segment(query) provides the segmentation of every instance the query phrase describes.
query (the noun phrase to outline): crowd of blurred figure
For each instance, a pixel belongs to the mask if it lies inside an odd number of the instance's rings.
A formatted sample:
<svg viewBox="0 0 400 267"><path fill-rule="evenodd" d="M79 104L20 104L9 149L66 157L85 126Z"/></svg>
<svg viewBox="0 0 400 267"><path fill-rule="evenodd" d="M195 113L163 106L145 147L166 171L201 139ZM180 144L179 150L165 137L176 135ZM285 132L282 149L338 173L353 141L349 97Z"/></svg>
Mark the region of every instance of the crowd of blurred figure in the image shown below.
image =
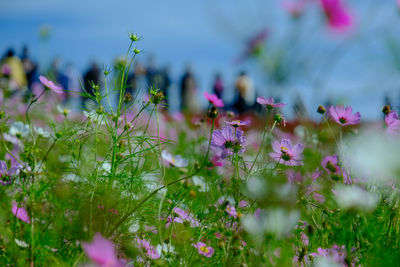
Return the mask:
<svg viewBox="0 0 400 267"><path fill-rule="evenodd" d="M39 76L44 75L61 86L65 91L63 103L79 102L78 108L85 109L91 97L95 95L94 85L98 85L99 89L104 91L105 81L104 67L95 62L91 63L85 72L81 73L71 63L67 63L62 67L59 59L55 57L47 69L39 68L38 64L31 57L27 47L23 47L21 54L17 54L13 48L8 49L2 58L0 76L9 75L14 82L14 91L25 92L28 97L32 92L32 88L39 82ZM127 78L125 92L131 94L134 99L150 88L160 89L166 97L165 107L169 106L173 103L179 111L193 113L201 112L202 107L200 99L202 95L198 88L198 83L190 65L186 66L180 77L171 78L170 69L168 65L160 67L155 64L154 56L150 56L146 65L135 60ZM228 89L234 96L232 100L225 104L224 109L241 114L248 112L258 111L259 107L256 103L257 94L251 77L244 71L240 71L228 87L221 74L216 73L209 91L216 95L222 100ZM113 83L109 78L108 88L119 90L122 72L126 63L124 58L116 58L113 68L108 72L115 78ZM305 106L299 97L293 107L297 113L305 113ZM171 87L176 89L176 93L171 94Z"/></svg>

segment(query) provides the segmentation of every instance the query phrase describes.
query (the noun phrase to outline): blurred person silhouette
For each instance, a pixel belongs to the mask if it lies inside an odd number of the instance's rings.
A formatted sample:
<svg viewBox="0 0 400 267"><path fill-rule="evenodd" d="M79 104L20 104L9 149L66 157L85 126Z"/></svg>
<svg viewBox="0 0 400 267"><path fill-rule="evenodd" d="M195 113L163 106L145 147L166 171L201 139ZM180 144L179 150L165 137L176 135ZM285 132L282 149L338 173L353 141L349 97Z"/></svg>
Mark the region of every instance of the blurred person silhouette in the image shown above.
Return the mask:
<svg viewBox="0 0 400 267"><path fill-rule="evenodd" d="M92 62L89 68L85 73L83 77L84 84L84 88L87 94L94 97L95 95L95 90L92 85L98 85L100 88L100 69L97 63L96 62ZM82 100L82 109L86 107L85 106L89 100L91 98L88 96L83 96L81 100Z"/></svg>
<svg viewBox="0 0 400 267"><path fill-rule="evenodd" d="M302 98L299 94L297 92L295 98L293 102L293 107L292 105L294 115L298 118L306 118L308 115L306 108L306 107Z"/></svg>
<svg viewBox="0 0 400 267"><path fill-rule="evenodd" d="M68 78L64 72L60 67L61 63L61 62L60 58L56 57L55 57L52 62L51 65L51 70L50 77L54 79L57 83L61 85L64 90L63 99L64 103L69 96L67 89L68 87Z"/></svg>
<svg viewBox="0 0 400 267"><path fill-rule="evenodd" d="M72 62L69 62L65 67L64 73L67 79L67 87L65 87L66 93L67 91L67 96L66 101L69 101L70 99L71 92L76 94L80 92L81 88L81 81L82 79L81 74L76 68Z"/></svg>
<svg viewBox="0 0 400 267"><path fill-rule="evenodd" d="M180 84L180 110L183 111L198 112L199 110L199 102L197 98L197 87L195 79L193 75L191 66L187 65L185 69L185 71L181 79Z"/></svg>
<svg viewBox="0 0 400 267"><path fill-rule="evenodd" d="M25 73L25 75L27 79L28 92L31 92L31 87L34 82L38 81L38 67L36 63L31 60L29 54L29 50L27 46L24 46L22 52L21 56L21 60Z"/></svg>
<svg viewBox="0 0 400 267"><path fill-rule="evenodd" d="M146 74L147 86L150 87L154 86L154 87L158 88L158 84L160 80L158 69L156 68L155 61L155 56L151 54L150 56L149 54L148 63L146 69Z"/></svg>
<svg viewBox="0 0 400 267"><path fill-rule="evenodd" d="M235 87L236 101L234 105L234 106L240 115L241 114L248 111L251 111L255 103L255 95L256 97L255 91L253 86L253 82L250 77L249 77L245 71L241 71L237 77L235 83Z"/></svg>
<svg viewBox="0 0 400 267"><path fill-rule="evenodd" d="M165 97L165 100L164 102L167 106L169 102L169 97L168 99L169 94L169 90L172 83L170 76L170 67L167 65L162 68L159 73L160 73L160 81L158 85L160 90L162 91Z"/></svg>
<svg viewBox="0 0 400 267"><path fill-rule="evenodd" d="M2 60L0 65L7 65L10 70L10 78L17 83L18 90L19 89L24 89L27 85L27 80L22 62L21 61L15 54L15 52L13 48L9 48L6 53Z"/></svg>
<svg viewBox="0 0 400 267"><path fill-rule="evenodd" d="M216 73L213 85L213 93L218 96L217 97L221 99L223 98L223 94L224 88L223 81L220 73Z"/></svg>

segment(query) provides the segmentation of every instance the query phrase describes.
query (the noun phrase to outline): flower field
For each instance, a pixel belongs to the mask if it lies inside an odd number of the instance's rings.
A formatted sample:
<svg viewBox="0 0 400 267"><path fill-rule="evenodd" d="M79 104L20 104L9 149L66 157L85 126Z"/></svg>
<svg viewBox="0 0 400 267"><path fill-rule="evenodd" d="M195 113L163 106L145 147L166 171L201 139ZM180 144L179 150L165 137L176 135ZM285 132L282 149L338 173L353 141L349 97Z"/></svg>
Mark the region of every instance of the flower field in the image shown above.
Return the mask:
<svg viewBox="0 0 400 267"><path fill-rule="evenodd" d="M282 113L287 106L269 97L258 97L257 101L263 112L259 115L237 117L233 113L219 110L225 103L215 95L206 93L204 97L209 101L209 109L200 114L170 114L165 111L162 92L152 87L144 98L125 93L126 79L120 81L118 106L103 106L111 88L101 91L93 84L95 95L86 95L96 103L90 111L74 112L62 107L61 100L63 89L45 76L40 76L40 84L29 98L6 89L10 80L3 78L4 93L1 101L1 152L0 261L2 266L82 266L94 264L101 266L312 266L395 266L399 261L399 191L398 187L399 161L398 157L400 121L396 113L386 106L383 110L386 119L376 123L362 123L362 114L342 105L315 108L321 117L318 122L304 120L286 121Z"/></svg>
<svg viewBox="0 0 400 267"><path fill-rule="evenodd" d="M310 117L300 96L290 103L276 96L286 93L271 95L255 87L246 71L240 71L233 86L224 86L222 76L217 73L212 93L199 88L189 66L182 75L180 91L169 76L167 67L158 69L150 62L146 68L136 63L143 50L137 45L142 38L129 33L129 48L124 56L116 59L112 67L99 67L95 62L83 76L69 68L63 73L53 64L47 72L46 65L39 67L25 55L19 59L11 48L0 62L0 266L91 266L112 267L135 266L284 266L400 266L400 121L394 99L385 96L383 107L372 111L377 115L371 120L346 99L357 98L345 90L346 100L324 95L326 102L313 106ZM232 64L255 61L268 82L268 90L284 90L294 85L312 88L312 98L322 92L324 80L328 80L343 47L349 47L350 37L365 38L361 34L342 38L326 60L317 61L325 52L324 47L336 42L333 38L325 40L314 59L294 48L313 54L313 40L306 31L305 46L300 45L300 27L295 26L286 42L292 53L269 37L273 32L266 27L247 38L246 47ZM341 0L278 1L283 11L297 26L305 12L322 15L325 27L332 33L356 32L355 13ZM379 52L379 57L388 57L397 69L400 63L400 44L387 35L389 53ZM41 31L42 44L49 44L50 28ZM76 91L65 87L68 79L75 82ZM330 67L326 72L315 67L317 62ZM224 93L233 88L231 104ZM362 56L348 60L350 68ZM145 78L147 88L139 88ZM383 89L390 91L389 85L382 84ZM392 3L400 9L400 1ZM350 72L340 75L357 76ZM292 105L294 116L289 116ZM380 49L368 43L374 50Z"/></svg>

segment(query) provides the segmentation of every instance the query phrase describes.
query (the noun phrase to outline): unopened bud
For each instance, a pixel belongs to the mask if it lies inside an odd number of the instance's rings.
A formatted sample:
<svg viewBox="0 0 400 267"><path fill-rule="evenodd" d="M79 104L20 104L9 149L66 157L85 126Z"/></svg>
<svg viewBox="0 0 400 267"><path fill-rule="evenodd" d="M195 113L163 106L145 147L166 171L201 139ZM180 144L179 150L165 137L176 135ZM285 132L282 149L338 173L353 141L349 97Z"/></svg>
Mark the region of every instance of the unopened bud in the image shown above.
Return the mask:
<svg viewBox="0 0 400 267"><path fill-rule="evenodd" d="M162 91L158 90L152 90L154 89L150 90L150 101L156 105L160 103L165 97Z"/></svg>
<svg viewBox="0 0 400 267"><path fill-rule="evenodd" d="M135 48L133 51L135 54L138 54L142 51L140 50Z"/></svg>
<svg viewBox="0 0 400 267"><path fill-rule="evenodd" d="M214 106L213 106L208 110L207 115L208 117L213 119L217 118L218 115L218 111L216 107Z"/></svg>
<svg viewBox="0 0 400 267"><path fill-rule="evenodd" d="M130 34L129 38L134 42L138 41L138 37L134 34Z"/></svg>
<svg viewBox="0 0 400 267"><path fill-rule="evenodd" d="M280 122L284 121L284 118L279 114L275 114L273 118L275 122L276 120L277 124L282 123Z"/></svg>
<svg viewBox="0 0 400 267"><path fill-rule="evenodd" d="M326 111L325 107L321 105L319 105L317 109L317 112L321 114L324 114Z"/></svg>
<svg viewBox="0 0 400 267"><path fill-rule="evenodd" d="M391 111L391 109L389 105L385 105L382 109L382 112L386 115L388 115Z"/></svg>
<svg viewBox="0 0 400 267"><path fill-rule="evenodd" d="M127 93L124 97L124 102L127 103L131 102L133 100L133 96L129 93Z"/></svg>

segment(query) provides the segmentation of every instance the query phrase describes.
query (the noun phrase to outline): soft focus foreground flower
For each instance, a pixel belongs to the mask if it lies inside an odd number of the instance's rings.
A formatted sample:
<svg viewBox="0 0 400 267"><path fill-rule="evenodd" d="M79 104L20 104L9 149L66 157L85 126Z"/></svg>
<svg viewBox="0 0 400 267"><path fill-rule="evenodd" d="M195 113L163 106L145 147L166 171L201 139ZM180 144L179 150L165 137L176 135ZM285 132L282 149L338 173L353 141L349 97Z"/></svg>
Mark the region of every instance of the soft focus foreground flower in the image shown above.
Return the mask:
<svg viewBox="0 0 400 267"><path fill-rule="evenodd" d="M88 257L93 261L100 266L105 267L111 267L118 266L118 262L115 251L114 244L109 240L103 237L100 233L96 233L91 243L83 243L83 247Z"/></svg>
<svg viewBox="0 0 400 267"><path fill-rule="evenodd" d="M335 107L331 106L329 108L329 114L332 119L337 123L343 126L350 125L354 125L359 123L360 121L361 116L359 112L352 114L352 107L346 107L345 109L343 105L339 105Z"/></svg>
<svg viewBox="0 0 400 267"><path fill-rule="evenodd" d="M332 29L341 30L348 28L352 23L352 18L349 12L344 6L342 2L342 0L320 0L322 7L328 21L329 25Z"/></svg>
<svg viewBox="0 0 400 267"><path fill-rule="evenodd" d="M338 245L334 244L331 248L326 249L320 248L317 249L317 252L308 254L316 259L314 260L314 264L313 266L321 267L340 266L357 266L353 263L350 264L352 265L348 265L347 252L347 251L344 245L340 247Z"/></svg>
<svg viewBox="0 0 400 267"><path fill-rule="evenodd" d="M294 0L286 1L288 0L283 0L282 2L281 0L281 5L284 10L293 17L296 18L300 17L303 13L304 12L307 1L308 0L298 0L292 1Z"/></svg>
<svg viewBox="0 0 400 267"><path fill-rule="evenodd" d="M21 137L25 137L29 134L30 130L29 131L29 126L24 124L24 123L19 121L12 123L12 124L9 131L10 134L19 138Z"/></svg>
<svg viewBox="0 0 400 267"><path fill-rule="evenodd" d="M207 245L206 244L202 242L200 242L191 245L198 249L198 253L205 256L206 257L210 258L213 254L214 253L214 249L211 247L207 247Z"/></svg>
<svg viewBox="0 0 400 267"><path fill-rule="evenodd" d="M146 254L149 258L153 259L157 259L161 257L160 256L159 253L158 253L156 248L150 244L150 242L144 239L137 238L136 240L138 245L145 250L146 250Z"/></svg>
<svg viewBox="0 0 400 267"><path fill-rule="evenodd" d="M274 98L270 97L266 98L261 96L259 97L257 97L257 103L261 104L262 105L266 106L267 109L278 108L285 106L287 104L281 103L275 103L275 102Z"/></svg>
<svg viewBox="0 0 400 267"><path fill-rule="evenodd" d="M272 144L273 152L272 151L269 155L276 161L282 164L289 166L296 166L303 165L303 160L302 162L303 156L300 154L302 154L304 147L302 144L297 144L293 147L291 141L287 139L283 139L278 142L276 139Z"/></svg>
<svg viewBox="0 0 400 267"><path fill-rule="evenodd" d="M177 221L177 222L181 222L186 221L190 223L191 227L199 227L200 225L199 221L194 218L193 215L178 207L176 207L173 209L174 213L175 213L180 217L181 221Z"/></svg>
<svg viewBox="0 0 400 267"><path fill-rule="evenodd" d="M353 186L346 186L337 184L334 189L335 199L339 206L344 209L348 209L353 208L368 211L375 209L378 201L378 197L373 193L365 190L357 186L351 185Z"/></svg>
<svg viewBox="0 0 400 267"><path fill-rule="evenodd" d="M204 95L207 100L216 107L223 107L224 105L223 100L219 98L218 97L218 96L214 94L210 94L206 92L204 92Z"/></svg>
<svg viewBox="0 0 400 267"><path fill-rule="evenodd" d="M248 40L245 50L235 61L238 63L242 62L244 60L248 59L249 57L256 56L260 55L262 51L263 45L265 42L268 36L269 32L267 28L263 28L262 30L258 32Z"/></svg>
<svg viewBox="0 0 400 267"><path fill-rule="evenodd" d="M13 202L12 210L11 210L14 215L19 219L29 224L30 224L30 219L27 212L23 207L19 207L17 203L15 202Z"/></svg>
<svg viewBox="0 0 400 267"><path fill-rule="evenodd" d="M391 111L385 118L385 122L387 126L387 128L386 130L389 134L394 135L394 134L399 132L400 128L400 120L398 117L397 113L395 111Z"/></svg>
<svg viewBox="0 0 400 267"><path fill-rule="evenodd" d="M241 146L245 143L245 139L243 135L243 131L234 128L230 126L226 126L219 130L215 130L212 135L211 147L216 153L219 156L223 159L230 155L232 155L235 153L243 153L245 149ZM236 137L235 135L236 132Z"/></svg>
<svg viewBox="0 0 400 267"><path fill-rule="evenodd" d="M371 132L366 133L362 132L361 134L355 137L344 140L344 145L347 149L344 149L344 158L343 163L346 167L348 169L358 177L360 177L368 181L366 182L383 184L389 181L394 181L396 177L398 177L400 170L400 158L398 155L398 151L400 151L400 140L375 132L369 133Z"/></svg>
<svg viewBox="0 0 400 267"><path fill-rule="evenodd" d="M52 90L54 92L58 94L63 94L63 88L61 86L54 84L54 82L41 75L39 78L40 82L48 88Z"/></svg>
<svg viewBox="0 0 400 267"><path fill-rule="evenodd" d="M180 156L174 156L167 151L165 150L163 150L161 154L163 159L167 164L171 166L175 166L181 168L181 167L185 167L188 165L188 161Z"/></svg>
<svg viewBox="0 0 400 267"><path fill-rule="evenodd" d="M242 126L250 124L250 120L244 121L238 120L234 120L232 121L225 121L226 124L227 122L227 124L232 126L236 128L240 126Z"/></svg>

